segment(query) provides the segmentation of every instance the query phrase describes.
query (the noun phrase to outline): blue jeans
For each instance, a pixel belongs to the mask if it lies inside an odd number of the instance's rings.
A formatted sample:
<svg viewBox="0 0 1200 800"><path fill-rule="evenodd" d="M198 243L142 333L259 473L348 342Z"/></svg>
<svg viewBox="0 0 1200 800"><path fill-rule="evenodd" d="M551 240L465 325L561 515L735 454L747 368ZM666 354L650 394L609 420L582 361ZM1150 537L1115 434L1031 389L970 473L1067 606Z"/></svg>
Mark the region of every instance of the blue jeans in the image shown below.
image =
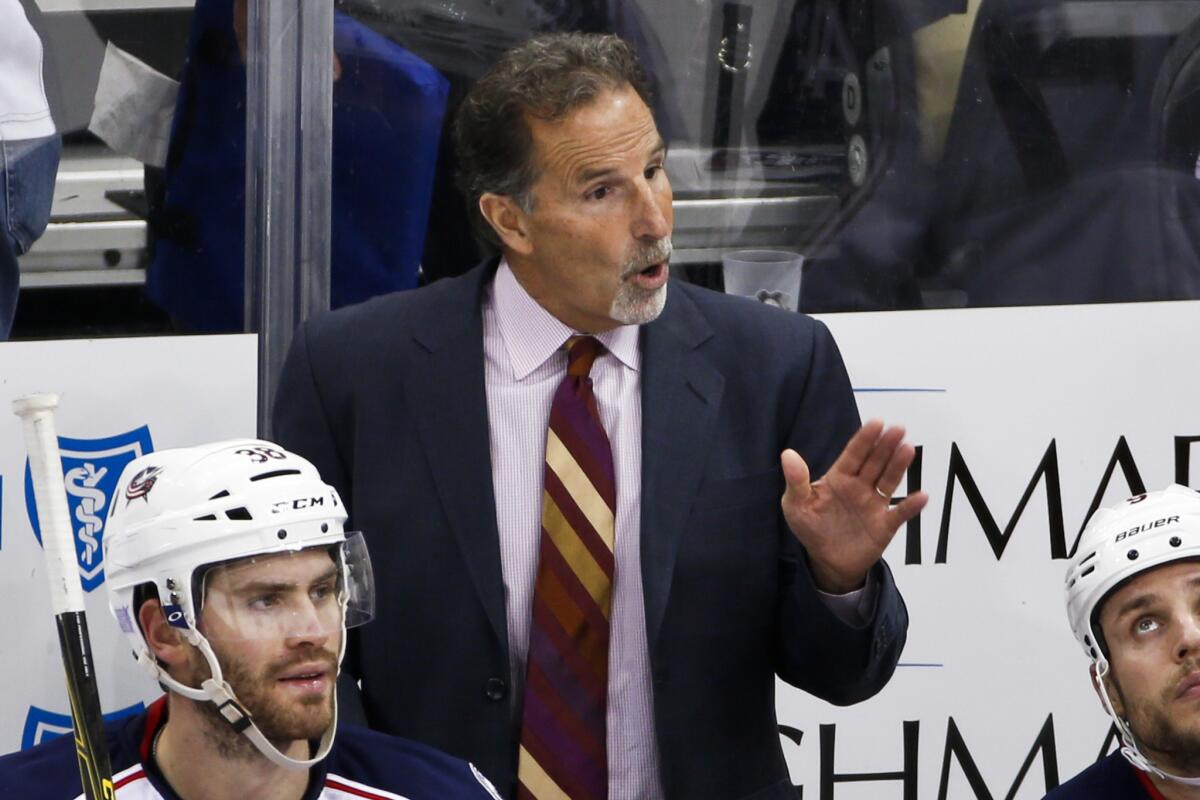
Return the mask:
<svg viewBox="0 0 1200 800"><path fill-rule="evenodd" d="M15 313L19 287L18 255L24 254L44 231L49 219L61 150L61 138L56 136L22 140L0 140L0 340L7 339Z"/></svg>

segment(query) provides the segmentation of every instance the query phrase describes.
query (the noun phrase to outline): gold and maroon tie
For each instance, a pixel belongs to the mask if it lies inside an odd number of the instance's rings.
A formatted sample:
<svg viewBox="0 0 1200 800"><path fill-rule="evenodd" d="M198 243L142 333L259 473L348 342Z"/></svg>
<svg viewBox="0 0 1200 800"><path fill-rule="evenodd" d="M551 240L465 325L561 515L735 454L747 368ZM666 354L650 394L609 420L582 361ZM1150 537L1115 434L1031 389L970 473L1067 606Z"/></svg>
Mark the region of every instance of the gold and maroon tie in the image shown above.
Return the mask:
<svg viewBox="0 0 1200 800"><path fill-rule="evenodd" d="M542 523L532 619L518 763L519 798L538 800L607 800L606 709L611 600L614 572L615 478L610 444L601 423L588 372L603 347L594 337L577 336L567 340L568 369L554 396L546 445Z"/></svg>

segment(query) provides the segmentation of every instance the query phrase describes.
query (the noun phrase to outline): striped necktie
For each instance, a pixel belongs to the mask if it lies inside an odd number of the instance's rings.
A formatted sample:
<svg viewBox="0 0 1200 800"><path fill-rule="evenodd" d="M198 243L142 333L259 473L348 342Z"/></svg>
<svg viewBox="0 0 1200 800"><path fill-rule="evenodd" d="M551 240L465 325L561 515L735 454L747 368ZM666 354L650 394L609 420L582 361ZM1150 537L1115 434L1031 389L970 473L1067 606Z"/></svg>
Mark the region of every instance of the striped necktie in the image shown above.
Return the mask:
<svg viewBox="0 0 1200 800"><path fill-rule="evenodd" d="M588 372L603 347L594 337L576 336L567 341L568 369L554 396L547 439L544 473L543 514L533 607L518 764L519 798L538 800L607 800L606 710L611 599L614 572L615 482L611 448L600 419Z"/></svg>

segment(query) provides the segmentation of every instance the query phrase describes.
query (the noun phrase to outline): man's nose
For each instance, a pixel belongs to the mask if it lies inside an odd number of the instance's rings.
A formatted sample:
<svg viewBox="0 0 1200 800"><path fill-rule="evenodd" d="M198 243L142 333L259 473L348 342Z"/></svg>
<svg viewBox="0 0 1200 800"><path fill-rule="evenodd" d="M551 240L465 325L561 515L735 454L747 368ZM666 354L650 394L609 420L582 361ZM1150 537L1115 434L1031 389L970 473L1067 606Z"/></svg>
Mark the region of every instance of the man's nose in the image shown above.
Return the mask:
<svg viewBox="0 0 1200 800"><path fill-rule="evenodd" d="M633 236L640 240L657 241L670 236L672 231L671 214L672 194L665 174L661 174L652 181L644 179L637 183L636 204L633 228Z"/></svg>
<svg viewBox="0 0 1200 800"><path fill-rule="evenodd" d="M294 646L307 643L319 646L325 643L334 632L332 625L333 621L330 615L310 602L301 604L293 616L287 638L288 642Z"/></svg>

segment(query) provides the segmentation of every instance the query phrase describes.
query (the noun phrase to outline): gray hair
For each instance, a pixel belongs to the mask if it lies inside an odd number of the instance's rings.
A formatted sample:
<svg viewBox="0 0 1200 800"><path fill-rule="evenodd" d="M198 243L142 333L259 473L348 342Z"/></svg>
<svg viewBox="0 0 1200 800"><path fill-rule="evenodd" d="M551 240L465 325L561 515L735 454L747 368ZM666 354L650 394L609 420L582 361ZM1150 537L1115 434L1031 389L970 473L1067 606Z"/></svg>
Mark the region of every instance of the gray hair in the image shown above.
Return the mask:
<svg viewBox="0 0 1200 800"><path fill-rule="evenodd" d="M457 182L468 204L468 213L477 236L492 250L499 250L500 240L478 209L479 198L485 193L510 196L526 211L532 210L531 188L536 178L533 162L533 143L528 117L557 122L579 107L588 104L605 91L630 86L649 107L651 103L649 88L632 46L612 34L555 33L536 36L504 53L470 90L457 113L453 130L454 143L459 162Z"/></svg>

